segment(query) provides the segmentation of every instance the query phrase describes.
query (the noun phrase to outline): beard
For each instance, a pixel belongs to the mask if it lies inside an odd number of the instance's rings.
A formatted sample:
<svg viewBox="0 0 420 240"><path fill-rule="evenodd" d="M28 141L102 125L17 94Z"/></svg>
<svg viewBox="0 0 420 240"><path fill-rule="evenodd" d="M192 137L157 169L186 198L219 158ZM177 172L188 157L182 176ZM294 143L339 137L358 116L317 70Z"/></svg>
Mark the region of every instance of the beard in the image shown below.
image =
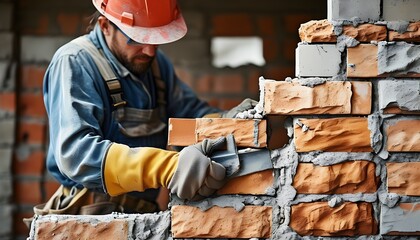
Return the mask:
<svg viewBox="0 0 420 240"><path fill-rule="evenodd" d="M117 41L115 40L115 36L114 34L112 41L112 45L113 53L119 62L125 67L133 74L137 76L138 76L144 73L149 69L154 58L149 56L145 54L137 55L131 58L129 58L125 53L124 55L123 47L117 44ZM141 60L143 61L139 63L137 62L136 64L136 58L137 60Z"/></svg>

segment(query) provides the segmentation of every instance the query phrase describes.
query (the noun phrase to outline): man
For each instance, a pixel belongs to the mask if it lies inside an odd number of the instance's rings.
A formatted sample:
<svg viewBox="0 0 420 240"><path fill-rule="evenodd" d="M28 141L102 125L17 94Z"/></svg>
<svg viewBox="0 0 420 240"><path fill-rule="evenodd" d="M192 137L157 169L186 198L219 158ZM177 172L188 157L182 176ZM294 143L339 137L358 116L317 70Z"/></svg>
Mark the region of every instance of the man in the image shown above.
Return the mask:
<svg viewBox="0 0 420 240"><path fill-rule="evenodd" d="M44 100L49 120L50 142L47 158L47 166L52 175L64 186L58 202L67 204L73 200L67 198L76 195L69 190L86 188L96 194L96 198L106 202L112 202L116 209L111 208L100 213L106 213L120 209L126 212L149 212L158 210L155 203L158 188L163 187L168 188L182 199L195 199L211 195L216 190L223 186L226 168L208 158L212 150L224 144L224 137L217 140L207 140L199 144L184 148L180 153L166 150L168 117L196 118L220 112L197 98L190 88L178 79L170 62L158 48L160 44L170 43L183 37L187 30L184 20L175 0L92 0L99 13L95 27L90 33L63 46L55 54L47 70L44 80ZM231 117L242 110L253 107L249 100L226 114ZM111 79L105 79L103 71L111 69ZM89 46L99 52L102 56L97 56L88 50ZM100 64L100 59L106 59L105 63Z"/></svg>

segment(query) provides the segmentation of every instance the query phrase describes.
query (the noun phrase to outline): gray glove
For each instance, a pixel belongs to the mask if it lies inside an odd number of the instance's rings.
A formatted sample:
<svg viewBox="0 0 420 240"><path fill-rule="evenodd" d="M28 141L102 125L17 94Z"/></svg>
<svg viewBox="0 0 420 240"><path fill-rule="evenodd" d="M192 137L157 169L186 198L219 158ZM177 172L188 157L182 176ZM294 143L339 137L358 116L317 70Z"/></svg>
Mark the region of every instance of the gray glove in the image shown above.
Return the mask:
<svg viewBox="0 0 420 240"><path fill-rule="evenodd" d="M244 99L239 105L226 112L222 113L222 117L225 118L235 118L237 114L243 112L247 110L253 109L258 103L259 102L249 98Z"/></svg>
<svg viewBox="0 0 420 240"><path fill-rule="evenodd" d="M191 200L209 196L224 185L225 181L226 170L222 165L211 160L208 156L215 150L225 145L226 139L224 136L216 140L206 139L200 143L186 147L180 152L178 166L168 186L172 193L177 195L179 198Z"/></svg>

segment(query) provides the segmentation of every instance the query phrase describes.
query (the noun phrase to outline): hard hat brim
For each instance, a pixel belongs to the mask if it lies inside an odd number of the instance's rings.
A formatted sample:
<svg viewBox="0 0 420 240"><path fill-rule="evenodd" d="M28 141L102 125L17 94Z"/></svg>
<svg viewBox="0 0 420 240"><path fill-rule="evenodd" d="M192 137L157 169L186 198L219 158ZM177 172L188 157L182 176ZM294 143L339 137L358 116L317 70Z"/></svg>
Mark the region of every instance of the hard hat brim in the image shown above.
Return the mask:
<svg viewBox="0 0 420 240"><path fill-rule="evenodd" d="M131 26L123 23L118 19L110 14L106 13L101 7L98 0L92 0L93 4L99 12L116 25L129 37L133 40L139 43L146 44L157 45L169 43L176 41L180 39L186 35L187 31L187 27L184 19L181 13L178 14L177 18L168 24L163 26L155 27L151 27Z"/></svg>

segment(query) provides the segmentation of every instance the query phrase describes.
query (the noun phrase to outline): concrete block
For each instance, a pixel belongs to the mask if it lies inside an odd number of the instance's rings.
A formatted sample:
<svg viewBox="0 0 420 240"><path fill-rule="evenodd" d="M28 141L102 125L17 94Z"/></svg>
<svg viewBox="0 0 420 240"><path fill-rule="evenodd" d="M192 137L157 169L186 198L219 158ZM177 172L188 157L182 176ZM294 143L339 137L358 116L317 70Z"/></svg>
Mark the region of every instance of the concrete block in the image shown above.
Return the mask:
<svg viewBox="0 0 420 240"><path fill-rule="evenodd" d="M392 30L391 29L388 33L389 37L389 41L399 41L414 42L419 43L420 41L420 21L416 21L418 22L410 23L408 26L405 32L403 33L398 33L398 31Z"/></svg>
<svg viewBox="0 0 420 240"><path fill-rule="evenodd" d="M0 2L0 31L7 31L12 29L12 21L13 9L13 5L11 1L9 2Z"/></svg>
<svg viewBox="0 0 420 240"><path fill-rule="evenodd" d="M403 76L420 77L420 45L413 44L402 42L391 43L383 42L379 42L378 47L378 74L385 74L389 76Z"/></svg>
<svg viewBox="0 0 420 240"><path fill-rule="evenodd" d="M15 138L15 119L13 118L8 118L6 119L0 119L0 132L2 133L2 137L0 139L0 144L7 144L9 145L14 144Z"/></svg>
<svg viewBox="0 0 420 240"><path fill-rule="evenodd" d="M415 113L420 114L420 80L405 80L399 79L397 80L385 80L379 81L378 85L378 89L379 107L382 112L388 114L411 114Z"/></svg>
<svg viewBox="0 0 420 240"><path fill-rule="evenodd" d="M296 190L298 194L338 194L361 193L375 193L378 187L379 180L375 175L375 165L373 162L365 161L350 161L347 162L336 164L329 166L318 166L311 163L299 163L298 165L296 174L293 180L293 186Z"/></svg>
<svg viewBox="0 0 420 240"><path fill-rule="evenodd" d="M351 202L346 202L337 207L330 207L327 202L314 202L310 203L302 203L291 206L290 227L302 236L347 236L374 235L377 230L377 224L373 216L373 209L372 204L364 202L353 203Z"/></svg>
<svg viewBox="0 0 420 240"><path fill-rule="evenodd" d="M12 160L13 148L11 147L7 148L0 148L0 176L6 174L11 174L12 168L11 170Z"/></svg>
<svg viewBox="0 0 420 240"><path fill-rule="evenodd" d="M399 120L392 120L385 122L386 135L387 137L386 142L387 150L390 152L420 152L420 120L416 119L406 119L402 120L398 119Z"/></svg>
<svg viewBox="0 0 420 240"><path fill-rule="evenodd" d="M267 195L274 187L274 175L273 170L269 169L271 170L267 170L250 174L244 176L236 177L231 179L220 189L217 192L218 195L234 194Z"/></svg>
<svg viewBox="0 0 420 240"><path fill-rule="evenodd" d="M13 52L13 41L14 37L13 33L5 32L1 33L0 34L0 59L4 60L11 59Z"/></svg>
<svg viewBox="0 0 420 240"><path fill-rule="evenodd" d="M0 238L7 236L12 234L13 226L13 206L11 205L6 204L4 205L0 205L0 217L1 221L0 228Z"/></svg>
<svg viewBox="0 0 420 240"><path fill-rule="evenodd" d="M401 203L395 207L391 208L385 205L381 205L380 226L380 234L385 235L420 235L420 224L418 224L420 221L420 202L413 202L411 203Z"/></svg>
<svg viewBox="0 0 420 240"><path fill-rule="evenodd" d="M29 36L23 36L21 40L21 62L30 62L45 63L49 63L54 54L57 49L66 43L73 39L72 38L66 37L51 37Z"/></svg>
<svg viewBox="0 0 420 240"><path fill-rule="evenodd" d="M332 77L338 75L340 72L341 57L341 53L335 45L322 44L311 45L303 44L299 44L296 50L296 75L299 77Z"/></svg>
<svg viewBox="0 0 420 240"><path fill-rule="evenodd" d="M290 81L265 81L264 86L264 110L266 114L283 114L287 115L310 114L370 114L371 110L371 83L367 82L333 81L325 81L324 83L313 86L312 85L306 86L310 83L309 79L297 79Z"/></svg>
<svg viewBox="0 0 420 240"><path fill-rule="evenodd" d="M177 205L172 207L172 233L174 238L259 238L270 238L271 234L272 216L272 208L265 206L246 206L239 212L232 208L224 208L215 206L205 211L203 211L198 208L190 206L181 206Z"/></svg>
<svg viewBox="0 0 420 240"><path fill-rule="evenodd" d="M412 22L420 20L420 4L418 0L383 0L383 20L388 21L412 21Z"/></svg>
<svg viewBox="0 0 420 240"><path fill-rule="evenodd" d="M362 118L352 117L350 118L339 118L317 119L295 119L294 124L294 139L297 152L324 151L325 152L372 152L372 149L370 139L370 131L368 127L368 118Z"/></svg>
<svg viewBox="0 0 420 240"><path fill-rule="evenodd" d="M170 239L170 214L169 210L164 212L161 212L157 214L137 214L136 216L135 223L133 231L133 239L140 240L153 240Z"/></svg>
<svg viewBox="0 0 420 240"><path fill-rule="evenodd" d="M266 132L267 128L267 124L265 120L221 118L212 118L184 119L170 118L169 122L168 145L173 146L186 146L200 142L207 138L215 139L221 136L225 136L229 134L233 134L237 145L241 147L267 147L267 136ZM259 134L254 135L254 131Z"/></svg>
<svg viewBox="0 0 420 240"><path fill-rule="evenodd" d="M420 162L390 162L386 164L387 168L387 182L388 192L392 193L396 193L400 195L415 196L420 196Z"/></svg>
<svg viewBox="0 0 420 240"><path fill-rule="evenodd" d="M361 19L363 21L367 22L371 20L374 21L378 21L380 18L381 8L381 0L368 0L370 1L362 0L328 0L327 5L327 17L329 21L346 20L351 20L356 17Z"/></svg>

